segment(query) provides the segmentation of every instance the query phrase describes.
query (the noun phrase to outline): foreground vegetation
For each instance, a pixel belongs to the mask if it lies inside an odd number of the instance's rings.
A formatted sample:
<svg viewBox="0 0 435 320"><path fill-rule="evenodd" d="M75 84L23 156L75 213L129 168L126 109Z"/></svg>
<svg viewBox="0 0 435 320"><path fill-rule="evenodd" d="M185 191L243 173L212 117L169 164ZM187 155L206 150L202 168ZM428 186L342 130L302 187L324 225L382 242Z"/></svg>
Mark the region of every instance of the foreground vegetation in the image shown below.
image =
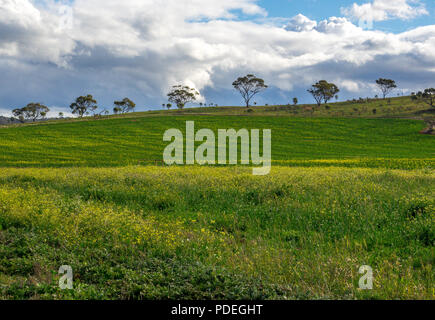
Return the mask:
<svg viewBox="0 0 435 320"><path fill-rule="evenodd" d="M407 298L434 299L435 225L435 176L433 170L406 170L323 168L292 168L274 167L271 176L254 178L248 168L190 168L127 167L108 169L8 169L0 172L0 298L45 299L83 298L100 299L196 299L200 298L241 299L302 299ZM75 274L74 290L61 291L57 285L57 269L64 264L72 265ZM358 286L360 265L370 265L375 270L374 291L359 291Z"/></svg>

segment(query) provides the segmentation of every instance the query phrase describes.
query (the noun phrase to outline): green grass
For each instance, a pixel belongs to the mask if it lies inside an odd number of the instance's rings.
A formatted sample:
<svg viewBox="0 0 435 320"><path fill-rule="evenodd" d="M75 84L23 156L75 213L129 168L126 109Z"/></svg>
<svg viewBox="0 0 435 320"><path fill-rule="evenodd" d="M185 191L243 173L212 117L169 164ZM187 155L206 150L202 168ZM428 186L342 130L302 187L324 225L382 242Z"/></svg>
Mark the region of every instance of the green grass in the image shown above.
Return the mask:
<svg viewBox="0 0 435 320"><path fill-rule="evenodd" d="M431 108L423 102L413 100L408 96L404 97L397 97L384 99L366 99L353 101L337 102L332 102L319 106L311 104L291 105L251 106L249 109L245 107L228 106L224 107L201 107L193 105L182 110L174 109L132 113L127 115L114 115L108 117L110 118L137 117L164 116L198 115L241 116L268 116L291 117L301 118L306 117L324 117L335 118L339 117L350 118L392 118L421 119L434 116L435 109Z"/></svg>
<svg viewBox="0 0 435 320"><path fill-rule="evenodd" d="M244 108L214 108L142 113L99 120L91 119L57 121L0 128L0 299L435 299L434 277L435 249L435 144L432 136L418 134L425 126L421 120L383 118L383 110L365 120L363 115L333 114L356 104L333 104L330 109L296 114L287 107L258 107L248 114ZM187 120L195 121L196 129L272 129L273 168L270 176L256 177L248 167L151 166L142 160L161 160L166 144L162 141L163 133L170 128L184 129ZM61 291L58 287L57 269L64 264L74 267L74 290ZM414 118L423 106L408 106L405 98L392 99L394 117ZM374 291L358 290L358 268L369 264L374 270Z"/></svg>
<svg viewBox="0 0 435 320"><path fill-rule="evenodd" d="M413 101L410 96L386 99L368 99L340 102L333 102L319 106L310 104L296 105L251 106L249 110L243 107L198 107L181 110L159 111L154 111L135 115L135 116L164 115L191 115L195 114L210 115L232 115L255 116L273 116L296 117L330 117L335 118L339 117L354 118L404 118L421 119L425 117L433 117L434 113L426 103Z"/></svg>
<svg viewBox="0 0 435 320"><path fill-rule="evenodd" d="M395 119L350 119L262 117L203 116L186 116L182 117L160 117L126 118L92 121L81 121L62 123L30 125L0 129L0 167L55 167L86 166L99 167L136 165L142 160L162 160L164 147L169 144L162 141L166 129L177 128L185 132L185 123L189 120L195 121L195 129L209 128L217 132L217 129L241 128L272 129L272 160L277 161L306 160L361 159L433 159L435 154L434 136L418 134L425 126L423 121Z"/></svg>
<svg viewBox="0 0 435 320"><path fill-rule="evenodd" d="M254 177L248 168L190 168L129 167L105 169L9 169L0 174L0 297L20 299L166 299L367 299L434 299L435 226L434 171L421 170L405 171L378 169L312 168L278 168L268 177ZM75 290L60 291L57 286L57 269L64 264L72 265L75 273ZM358 290L358 268L369 264L375 271L374 291Z"/></svg>

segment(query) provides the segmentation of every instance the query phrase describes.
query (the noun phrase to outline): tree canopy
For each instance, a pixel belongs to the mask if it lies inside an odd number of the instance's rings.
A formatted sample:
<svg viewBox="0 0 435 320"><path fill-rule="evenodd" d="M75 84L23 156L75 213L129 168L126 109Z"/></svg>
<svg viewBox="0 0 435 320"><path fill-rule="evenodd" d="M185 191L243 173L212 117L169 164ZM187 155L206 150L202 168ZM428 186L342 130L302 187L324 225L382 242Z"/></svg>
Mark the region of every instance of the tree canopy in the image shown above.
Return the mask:
<svg viewBox="0 0 435 320"><path fill-rule="evenodd" d="M384 100L390 92L391 93L396 87L397 89L397 85L395 81L391 79L387 79L381 78L377 80L376 79L376 83L383 95Z"/></svg>
<svg viewBox="0 0 435 320"><path fill-rule="evenodd" d="M20 121L24 122L24 120L32 120L34 123L37 119L42 118L44 118L50 110L48 107L39 103L29 103L28 105L22 108L12 110L13 115L17 117Z"/></svg>
<svg viewBox="0 0 435 320"><path fill-rule="evenodd" d="M435 107L435 88L428 88L430 89L425 89L422 93L421 91L416 94L414 94L413 93L412 98L416 100L420 100L429 105L432 107Z"/></svg>
<svg viewBox="0 0 435 320"><path fill-rule="evenodd" d="M82 117L90 112L94 111L98 109L97 102L93 97L93 96L88 94L87 96L81 96L77 98L76 98L75 102L70 105L70 108L73 114L78 114L80 118L81 117Z"/></svg>
<svg viewBox="0 0 435 320"><path fill-rule="evenodd" d="M255 75L250 74L244 77L240 77L235 81L233 82L233 86L242 96L246 104L246 107L249 108L250 102L254 96L268 88L264 80L255 76Z"/></svg>
<svg viewBox="0 0 435 320"><path fill-rule="evenodd" d="M124 98L123 100L119 101L115 101L114 104L117 108L118 106L118 112L125 113L127 113L134 110L136 106L136 105L133 101L128 98Z"/></svg>
<svg viewBox="0 0 435 320"><path fill-rule="evenodd" d="M200 94L199 93L196 89L192 88L188 87L190 86L176 85L178 86L173 86L172 91L167 95L168 97L169 102L175 103L179 109L183 109L187 103L195 101Z"/></svg>
<svg viewBox="0 0 435 320"><path fill-rule="evenodd" d="M313 96L316 101L318 106L320 106L322 102L326 103L337 95L340 91L338 87L335 84L327 82L326 80L321 80L315 84L308 90L307 91Z"/></svg>

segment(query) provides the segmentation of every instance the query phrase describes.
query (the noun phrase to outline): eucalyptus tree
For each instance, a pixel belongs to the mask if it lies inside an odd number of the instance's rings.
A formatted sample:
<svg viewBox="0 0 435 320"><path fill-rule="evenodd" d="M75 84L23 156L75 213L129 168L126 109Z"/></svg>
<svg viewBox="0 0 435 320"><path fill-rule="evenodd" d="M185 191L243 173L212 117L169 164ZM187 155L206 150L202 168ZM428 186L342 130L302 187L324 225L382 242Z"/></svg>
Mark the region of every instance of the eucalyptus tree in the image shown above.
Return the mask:
<svg viewBox="0 0 435 320"><path fill-rule="evenodd" d="M267 89L268 87L263 79L257 77L254 75L250 74L244 77L240 77L235 81L233 82L233 86L242 96L246 104L246 107L249 108L251 99L261 92Z"/></svg>
<svg viewBox="0 0 435 320"><path fill-rule="evenodd" d="M173 86L172 91L167 94L169 102L176 104L179 109L183 109L187 103L193 102L196 101L200 94L199 93L196 89L192 88L188 87L190 86L176 85L178 86Z"/></svg>
<svg viewBox="0 0 435 320"><path fill-rule="evenodd" d="M45 117L50 110L47 106L43 105L40 103L30 103L26 106L22 108L12 110L13 115L18 118L22 123L26 120L31 120L34 122L39 119L41 118L45 118Z"/></svg>
<svg viewBox="0 0 435 320"><path fill-rule="evenodd" d="M75 102L70 105L71 112L74 114L78 114L81 119L84 115L90 113L88 112L93 112L98 109L97 102L93 97L92 95L88 94L89 95L77 97L75 101Z"/></svg>

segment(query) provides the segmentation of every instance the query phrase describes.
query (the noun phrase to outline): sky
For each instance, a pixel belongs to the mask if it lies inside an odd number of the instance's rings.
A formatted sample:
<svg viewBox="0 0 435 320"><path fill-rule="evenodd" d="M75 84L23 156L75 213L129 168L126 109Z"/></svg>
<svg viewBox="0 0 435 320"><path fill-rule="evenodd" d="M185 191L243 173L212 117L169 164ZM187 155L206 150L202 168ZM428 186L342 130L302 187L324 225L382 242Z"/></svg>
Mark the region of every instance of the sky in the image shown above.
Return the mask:
<svg viewBox="0 0 435 320"><path fill-rule="evenodd" d="M307 89L318 80L332 81L340 87L340 100L379 95L374 82L381 77L397 80L399 88L393 95L404 94L435 86L435 0L363 0L260 0L80 0L66 1L44 0L0 0L0 115L10 116L12 109L25 106L28 102L41 102L52 110L50 117L62 112L68 115L69 106L78 95L93 94L101 109L113 110L113 101L128 97L136 102L138 111L158 109L167 101L166 95L172 86L182 84L196 88L202 94L198 101L221 105L243 105L242 99L231 85L237 77L252 73L264 79L269 86L268 90L254 99L259 104L287 104L296 96L301 103L313 103Z"/></svg>

